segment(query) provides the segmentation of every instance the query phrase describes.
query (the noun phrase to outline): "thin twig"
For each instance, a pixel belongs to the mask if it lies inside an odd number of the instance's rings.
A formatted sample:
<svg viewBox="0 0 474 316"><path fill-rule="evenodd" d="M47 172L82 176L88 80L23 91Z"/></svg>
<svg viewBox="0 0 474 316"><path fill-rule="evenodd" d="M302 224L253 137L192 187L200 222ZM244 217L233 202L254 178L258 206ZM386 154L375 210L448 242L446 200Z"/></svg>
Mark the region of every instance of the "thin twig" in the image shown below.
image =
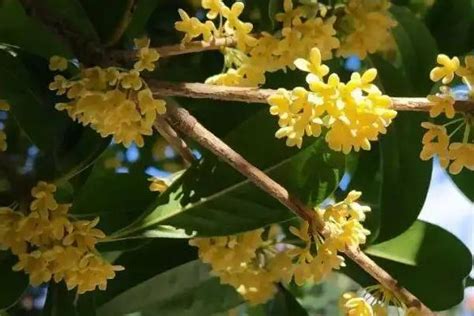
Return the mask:
<svg viewBox="0 0 474 316"><path fill-rule="evenodd" d="M170 145L183 159L183 160L187 166L190 166L195 159L192 152L185 142L163 117L159 116L156 120L154 124L155 128Z"/></svg>
<svg viewBox="0 0 474 316"><path fill-rule="evenodd" d="M104 45L106 46L104 47L112 47L118 43L127 29L129 25L132 20L134 12L135 11L138 0L128 0L126 4L126 7L122 17L114 32Z"/></svg>
<svg viewBox="0 0 474 316"><path fill-rule="evenodd" d="M174 56L179 55L195 53L207 51L218 50L224 47L229 47L234 46L236 42L235 38L232 37L216 38L210 42L200 41L194 41L183 45L181 44L176 44L164 46L156 47L155 48L162 58ZM111 50L108 54L112 62L119 64L126 64L131 62L136 58L136 54L134 51L126 50Z"/></svg>
<svg viewBox="0 0 474 316"><path fill-rule="evenodd" d="M272 89L265 89L221 86L199 83L180 83L157 81L151 79L147 81L154 94L161 96L173 96L193 98L243 102L248 103L262 103L266 104L268 97L278 92ZM432 104L427 98L410 98L392 97L393 106L392 108L398 111L412 111L427 112L432 108ZM457 112L474 112L474 103L469 101L456 101L455 108Z"/></svg>
<svg viewBox="0 0 474 316"><path fill-rule="evenodd" d="M171 124L184 133L212 152L242 174L259 187L286 206L298 216L316 225L315 227L324 234L324 223L321 219L314 215L316 213L299 200L291 195L287 190L249 162L227 145L198 122L187 110L168 104L168 109L167 116ZM353 260L363 269L385 287L394 293L410 307L415 307L421 310L424 315L434 315L432 311L427 307L417 298L406 289L400 286L398 282L359 249L348 248L345 252L349 258Z"/></svg>

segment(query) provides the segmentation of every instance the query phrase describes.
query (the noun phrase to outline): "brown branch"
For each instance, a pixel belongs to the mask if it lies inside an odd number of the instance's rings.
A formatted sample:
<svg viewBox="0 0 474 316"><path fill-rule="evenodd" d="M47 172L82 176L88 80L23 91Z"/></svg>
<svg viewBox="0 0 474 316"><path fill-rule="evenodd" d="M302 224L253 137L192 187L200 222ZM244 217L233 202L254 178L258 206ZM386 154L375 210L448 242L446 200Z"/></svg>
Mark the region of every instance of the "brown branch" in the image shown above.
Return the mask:
<svg viewBox="0 0 474 316"><path fill-rule="evenodd" d="M218 50L224 47L234 46L236 42L235 38L231 37L227 37L223 38L217 38L210 42L200 41L194 41L184 45L178 44L163 46L154 48L159 52L161 58L165 57L169 57L179 55L195 53L207 51ZM136 58L136 52L128 50L113 50L109 52L109 56L112 62L119 64L125 64L129 63Z"/></svg>
<svg viewBox="0 0 474 316"><path fill-rule="evenodd" d="M132 20L134 12L135 11L138 0L128 0L126 4L126 7L122 17L114 32L104 45L106 46L104 47L111 47L117 44L127 29L129 25Z"/></svg>
<svg viewBox="0 0 474 316"><path fill-rule="evenodd" d="M168 103L167 110L167 117L171 124L178 130L187 135L225 161L245 176L252 182L266 192L275 198L297 215L310 222L314 222L314 211L306 206L289 194L287 190L270 178L263 172L251 164L203 126L185 109L176 107L172 104ZM324 226L322 222L315 223L321 230Z"/></svg>
<svg viewBox="0 0 474 316"><path fill-rule="evenodd" d="M374 261L358 248L347 248L344 253L353 261L358 264L361 268L369 274L382 285L393 293L409 307L414 307L420 310L421 315L435 315L433 312L408 290L400 285L397 280L392 277Z"/></svg>
<svg viewBox="0 0 474 316"><path fill-rule="evenodd" d="M313 224L316 224L315 228L324 234L324 224L319 217L315 216L315 212L289 193L286 189L272 179L263 172L248 162L240 155L227 145L198 122L187 110L168 104L168 109L167 116L172 125L187 135L212 152L246 177L256 185L286 206L297 215ZM432 311L406 289L400 286L397 281L358 248L348 248L345 252L347 256L357 263L364 270L385 287L394 293L410 307L415 307L421 310L423 315L434 315Z"/></svg>
<svg viewBox="0 0 474 316"><path fill-rule="evenodd" d="M185 142L162 116L158 116L154 124L155 128L170 145L183 159L187 166L191 165L194 160L195 162L195 158L192 153L192 152Z"/></svg>
<svg viewBox="0 0 474 316"><path fill-rule="evenodd" d="M270 89L265 89L221 86L199 83L180 83L157 81L152 79L147 81L150 87L156 95L163 96L174 96L192 98L243 102L250 103L267 103L267 98L276 93L276 90ZM410 98L392 97L393 105L393 109L400 111L411 111L428 112L433 104L425 98ZM456 101L455 108L458 112L474 112L474 103L469 101Z"/></svg>

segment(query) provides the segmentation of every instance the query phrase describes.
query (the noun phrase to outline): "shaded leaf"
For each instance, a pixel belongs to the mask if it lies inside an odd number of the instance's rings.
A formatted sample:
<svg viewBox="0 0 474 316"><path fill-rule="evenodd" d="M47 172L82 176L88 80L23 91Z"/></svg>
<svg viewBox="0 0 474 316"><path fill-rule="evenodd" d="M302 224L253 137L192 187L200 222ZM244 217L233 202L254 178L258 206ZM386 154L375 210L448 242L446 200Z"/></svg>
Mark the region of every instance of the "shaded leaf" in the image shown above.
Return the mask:
<svg viewBox="0 0 474 316"><path fill-rule="evenodd" d="M0 273L1 277L0 292L0 311L8 308L15 304L20 298L26 289L29 283L28 276L22 272L14 272L11 267L19 261L16 256L11 255L6 252L0 252Z"/></svg>
<svg viewBox="0 0 474 316"><path fill-rule="evenodd" d="M0 2L0 21L3 21L0 25L0 42L21 47L21 49L48 59L51 55L60 55L66 57L72 57L70 50L64 46L63 42L40 23L34 19L27 16L22 6L18 0L10 0Z"/></svg>
<svg viewBox="0 0 474 316"><path fill-rule="evenodd" d="M456 305L462 301L464 294L464 280L471 270L471 255L469 249L459 240L454 236L440 227L421 221L416 221L410 228L398 237L382 243L369 246L365 251L383 268L433 310L444 310ZM353 263L347 260L348 267L343 269L344 273L351 277L363 286L377 284L374 280Z"/></svg>
<svg viewBox="0 0 474 316"><path fill-rule="evenodd" d="M214 156L206 155L203 162L191 168L157 199L149 214L130 227L135 230L151 229L156 225L169 225L185 229L189 233L196 231L201 235L227 235L253 229L292 218L294 215L267 194L257 188L236 171L223 162L218 160ZM245 122L226 137L225 142L254 164L265 171L278 182L291 188L291 192L297 194L305 203L316 205L321 202L334 191L338 184L340 175L344 166L344 155L329 150L323 138L309 139L305 149L287 148L283 141L275 139L273 135L276 127L274 119L265 110ZM253 132L258 125L258 133Z"/></svg>
<svg viewBox="0 0 474 316"><path fill-rule="evenodd" d="M192 261L167 271L152 278L132 288L116 297L106 304L100 307L97 314L101 316L115 315L121 315L133 312L143 311L162 315L211 315L219 312L223 312L242 303L242 299L235 289L226 285L221 285L217 277L210 274L209 266L199 261Z"/></svg>

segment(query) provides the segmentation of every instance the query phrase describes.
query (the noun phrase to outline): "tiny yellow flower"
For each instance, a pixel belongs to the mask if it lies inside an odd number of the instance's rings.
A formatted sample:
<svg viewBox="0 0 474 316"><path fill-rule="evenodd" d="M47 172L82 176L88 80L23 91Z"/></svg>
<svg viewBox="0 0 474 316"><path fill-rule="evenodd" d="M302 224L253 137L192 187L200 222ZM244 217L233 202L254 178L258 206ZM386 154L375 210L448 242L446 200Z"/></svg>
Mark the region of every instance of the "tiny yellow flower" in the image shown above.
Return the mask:
<svg viewBox="0 0 474 316"><path fill-rule="evenodd" d="M469 86L472 88L474 84L474 55L470 55L465 57L465 66L460 66L456 72L457 75L463 77L463 81Z"/></svg>
<svg viewBox="0 0 474 316"><path fill-rule="evenodd" d="M30 207L32 211L37 211L44 217L48 217L47 212L49 210L53 210L57 208L58 204L54 197L54 193L56 190L56 186L52 184L49 184L41 180L31 191L31 195L35 198L32 202Z"/></svg>
<svg viewBox="0 0 474 316"><path fill-rule="evenodd" d="M0 131L0 152L2 152L6 151L8 147L6 139L7 139L7 136L5 132L4 131Z"/></svg>
<svg viewBox="0 0 474 316"><path fill-rule="evenodd" d="M455 114L454 103L455 105L455 100L453 96L446 91L448 93L444 93L435 95L430 95L426 98L432 103L432 107L430 109L430 116L434 118L438 116L442 113L446 113L445 114L447 118L453 118Z"/></svg>
<svg viewBox="0 0 474 316"><path fill-rule="evenodd" d="M449 158L453 161L449 167L449 172L452 174L459 174L463 168L467 168L469 170L474 171L474 143L452 143L449 147Z"/></svg>
<svg viewBox="0 0 474 316"><path fill-rule="evenodd" d="M56 56L52 56L49 61L49 69L52 71L57 71L55 70L62 71L63 71L67 69L68 67L68 62L66 58L60 56L54 55Z"/></svg>
<svg viewBox="0 0 474 316"><path fill-rule="evenodd" d="M148 70L149 71L153 71L155 68L155 62L158 61L158 60L160 56L156 49L153 49L145 47L146 48L141 48L138 52L137 56L139 60L134 64L134 69L138 71Z"/></svg>
<svg viewBox="0 0 474 316"><path fill-rule="evenodd" d="M9 103L5 100L0 100L0 110L3 111L9 111L11 107Z"/></svg>
<svg viewBox="0 0 474 316"><path fill-rule="evenodd" d="M202 0L202 4L201 4L203 8L209 10L206 15L208 19L214 19L220 14L222 9L224 6L222 0Z"/></svg>
<svg viewBox="0 0 474 316"><path fill-rule="evenodd" d="M442 84L449 84L454 78L454 76L460 65L460 61L456 56L451 59L446 55L440 53L437 58L437 62L440 66L436 67L430 72L430 76L431 80L436 82L442 80Z"/></svg>
<svg viewBox="0 0 474 316"><path fill-rule="evenodd" d="M323 64L321 64L322 60L321 54L319 48L313 48L310 53L309 61L301 58L296 59L294 63L297 68L303 71L310 73L307 78L307 82L310 83L314 81L320 81L325 76L329 73L329 67Z"/></svg>
<svg viewBox="0 0 474 316"><path fill-rule="evenodd" d="M437 155L439 156L441 166L445 169L448 165L450 160L449 159L448 154L449 138L445 127L436 125L428 122L424 122L420 125L424 128L428 129L424 136L422 140L423 148L420 154L420 159L424 160L428 160Z"/></svg>
<svg viewBox="0 0 474 316"><path fill-rule="evenodd" d="M139 72L135 70L131 70L131 71L122 74L121 82L121 86L125 89L129 89L138 90L142 87L143 83Z"/></svg>
<svg viewBox="0 0 474 316"><path fill-rule="evenodd" d="M165 180L154 177L150 177L152 178L147 179L151 182L149 187L150 191L154 192L158 192L162 193L168 189L168 185Z"/></svg>
<svg viewBox="0 0 474 316"><path fill-rule="evenodd" d="M68 88L69 84L65 77L64 77L60 75L56 75L53 82L49 84L49 89L53 91L57 91L57 95L61 95L66 93L66 89Z"/></svg>

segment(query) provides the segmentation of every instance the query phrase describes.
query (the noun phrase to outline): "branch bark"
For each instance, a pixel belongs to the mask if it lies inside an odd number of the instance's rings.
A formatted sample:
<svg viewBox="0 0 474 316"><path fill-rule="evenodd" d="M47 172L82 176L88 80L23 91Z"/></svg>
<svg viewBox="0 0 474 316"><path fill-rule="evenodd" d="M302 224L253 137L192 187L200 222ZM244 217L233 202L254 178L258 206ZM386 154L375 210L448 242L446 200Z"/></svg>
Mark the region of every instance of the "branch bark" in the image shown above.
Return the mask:
<svg viewBox="0 0 474 316"><path fill-rule="evenodd" d="M227 47L234 46L236 42L235 38L232 37L216 38L210 42L200 41L194 41L184 45L180 44L176 44L163 46L159 47L154 47L160 55L161 58L207 51L218 50L223 47ZM128 50L112 50L109 52L109 56L112 62L118 64L126 64L132 62L136 57L136 52Z"/></svg>
<svg viewBox="0 0 474 316"><path fill-rule="evenodd" d="M186 166L190 166L195 159L190 149L185 142L163 117L158 116L154 124L155 128L170 145L183 159L186 165Z"/></svg>
<svg viewBox="0 0 474 316"><path fill-rule="evenodd" d="M151 79L146 81L154 93L159 96L169 96L216 100L233 101L249 103L260 103L267 104L267 98L278 91L271 89L265 89L238 87L233 87L221 86L199 83L179 83L159 81ZM393 109L400 111L410 111L427 112L432 108L432 104L427 98L412 98L392 97L393 105ZM455 106L456 111L461 112L467 112L474 113L474 103L469 101L456 101Z"/></svg>
<svg viewBox="0 0 474 316"><path fill-rule="evenodd" d="M187 110L168 104L167 118L174 127L190 137L225 161L235 169L245 176L256 185L286 206L298 216L314 224L319 231L324 233L324 224L318 217L314 216L314 211L290 194L287 190L249 162L227 145L198 122ZM345 254L355 262L382 285L394 293L410 307L415 307L419 309L423 315L434 315L434 313L417 298L406 289L399 285L397 281L358 248L347 248Z"/></svg>

